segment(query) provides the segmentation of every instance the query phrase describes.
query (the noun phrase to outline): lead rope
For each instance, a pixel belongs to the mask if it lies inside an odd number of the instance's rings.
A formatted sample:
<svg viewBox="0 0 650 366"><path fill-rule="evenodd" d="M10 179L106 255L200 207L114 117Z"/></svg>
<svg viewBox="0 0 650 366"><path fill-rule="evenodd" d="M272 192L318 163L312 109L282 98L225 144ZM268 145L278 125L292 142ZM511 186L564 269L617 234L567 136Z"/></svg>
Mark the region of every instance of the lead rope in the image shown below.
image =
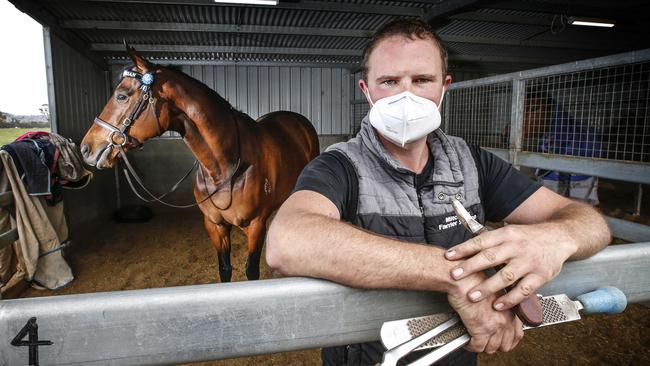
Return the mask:
<svg viewBox="0 0 650 366"><path fill-rule="evenodd" d="M191 172L198 164L198 160L195 160L195 163L182 179L173 186L171 191L166 193L161 196L157 197L147 189L139 176L135 171L129 161L122 147L119 147L120 155L125 163L127 169L123 169L123 172L128 183L135 195L142 200L149 203L154 202L158 202L166 206L174 208L189 208L197 206L208 200L215 194L227 183L231 183L233 175L239 170L240 164L239 158L236 167L229 177L216 187L215 190L203 199L193 204L183 205L177 205L166 202L162 200L166 195L174 191L183 180L187 178ZM146 199L137 191L129 176L129 172L133 177L133 178L138 184L152 199ZM228 206L229 207L232 201L232 193L231 195L230 202Z"/></svg>
<svg viewBox="0 0 650 366"><path fill-rule="evenodd" d="M185 180L198 164L197 158L191 169L166 193L157 197L148 190L137 173L130 163L122 146L118 145L120 155L127 169L123 169L123 173L130 187L135 195L142 200L149 203L154 202L158 202L166 206L174 208L189 208L197 206L203 203L209 199L221 189L227 183L231 184L228 204L223 207L219 207L215 202L211 201L214 206L220 210L225 210L232 205L232 179L239 170L241 162L241 151L239 127L233 110L231 106L231 114L236 131L238 151L238 157L236 166L232 173L224 180L207 196L201 200L193 204L183 205L176 205L164 201L161 199L173 192L177 189L181 182ZM137 191L128 173L131 174L142 190L148 194L152 199L146 199ZM159 128L160 123L158 122Z"/></svg>

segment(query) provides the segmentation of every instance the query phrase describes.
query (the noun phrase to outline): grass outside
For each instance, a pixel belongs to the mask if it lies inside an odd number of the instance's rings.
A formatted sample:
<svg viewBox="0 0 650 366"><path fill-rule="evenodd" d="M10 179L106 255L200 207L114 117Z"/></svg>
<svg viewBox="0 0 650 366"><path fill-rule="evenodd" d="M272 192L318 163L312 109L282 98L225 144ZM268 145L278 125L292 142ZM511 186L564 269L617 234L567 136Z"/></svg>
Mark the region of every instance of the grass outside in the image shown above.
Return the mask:
<svg viewBox="0 0 650 366"><path fill-rule="evenodd" d="M50 132L50 128L0 128L0 146L13 142L16 138L25 133L31 131L43 131Z"/></svg>

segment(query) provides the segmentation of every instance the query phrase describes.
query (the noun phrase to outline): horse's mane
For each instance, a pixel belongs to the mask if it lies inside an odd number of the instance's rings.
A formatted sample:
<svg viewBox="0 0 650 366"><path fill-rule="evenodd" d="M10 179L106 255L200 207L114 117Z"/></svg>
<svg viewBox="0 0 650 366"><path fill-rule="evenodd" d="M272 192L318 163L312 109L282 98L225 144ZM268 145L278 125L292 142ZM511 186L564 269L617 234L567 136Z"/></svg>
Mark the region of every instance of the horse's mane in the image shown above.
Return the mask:
<svg viewBox="0 0 650 366"><path fill-rule="evenodd" d="M169 65L160 65L151 63L152 67L162 68L177 74L182 77L186 78L193 83L193 86L200 89L214 99L225 108L230 109L236 112L241 115L251 118L251 117L241 111L237 109L229 102L219 94L215 91L200 81L183 72L180 66L171 64ZM121 82L123 78L123 72L126 70L130 70L136 66L132 64L126 66L120 70L118 77L117 83Z"/></svg>
<svg viewBox="0 0 650 366"><path fill-rule="evenodd" d="M242 113L235 108L234 108L230 102L229 102L215 91L200 81L183 72L181 68L177 65L169 65L163 66L159 65L158 67L163 68L179 75L188 79L193 83L195 87L200 88L204 92L224 106L228 108L236 111Z"/></svg>

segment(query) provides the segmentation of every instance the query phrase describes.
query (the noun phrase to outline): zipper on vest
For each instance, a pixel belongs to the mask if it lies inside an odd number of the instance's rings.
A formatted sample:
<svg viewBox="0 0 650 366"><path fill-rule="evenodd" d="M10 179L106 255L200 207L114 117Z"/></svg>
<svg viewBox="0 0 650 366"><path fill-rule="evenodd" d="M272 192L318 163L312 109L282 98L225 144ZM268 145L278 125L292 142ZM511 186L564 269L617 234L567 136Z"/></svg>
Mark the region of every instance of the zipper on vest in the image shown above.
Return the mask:
<svg viewBox="0 0 650 366"><path fill-rule="evenodd" d="M425 221L425 217L422 200L420 188L417 185L417 177L414 173L414 186L416 190L417 197L420 211L421 213L421 219L424 224Z"/></svg>

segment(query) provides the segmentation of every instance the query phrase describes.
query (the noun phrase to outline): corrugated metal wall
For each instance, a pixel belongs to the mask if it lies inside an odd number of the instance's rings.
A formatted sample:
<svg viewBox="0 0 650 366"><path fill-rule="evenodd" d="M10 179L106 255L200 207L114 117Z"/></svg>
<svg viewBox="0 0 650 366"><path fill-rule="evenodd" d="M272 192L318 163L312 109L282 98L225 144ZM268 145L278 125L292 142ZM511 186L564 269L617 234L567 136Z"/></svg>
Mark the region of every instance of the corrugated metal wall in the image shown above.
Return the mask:
<svg viewBox="0 0 650 366"><path fill-rule="evenodd" d="M55 35L51 33L45 39L51 39L51 44L53 80L55 95L55 124L52 129L59 134L72 139L75 143L79 144L96 115L100 112L107 100L106 72L76 51ZM71 235L75 242L87 240L95 229L108 219L116 206L117 195L113 170L95 171L93 180L88 186L81 190L64 190L64 198Z"/></svg>
<svg viewBox="0 0 650 366"><path fill-rule="evenodd" d="M349 70L342 68L297 67L266 66L182 65L181 71L204 83L217 92L237 108L248 114L255 119L269 112L281 110L288 110L302 114L311 121L319 135L350 134L350 105ZM122 67L114 66L112 81L116 81Z"/></svg>
<svg viewBox="0 0 650 366"><path fill-rule="evenodd" d="M101 111L107 100L105 72L82 55L69 46L58 37L53 35L51 38L52 42L52 49L54 80L54 87L56 95L56 120L58 133L70 138L79 143L87 130L91 125L94 117Z"/></svg>

